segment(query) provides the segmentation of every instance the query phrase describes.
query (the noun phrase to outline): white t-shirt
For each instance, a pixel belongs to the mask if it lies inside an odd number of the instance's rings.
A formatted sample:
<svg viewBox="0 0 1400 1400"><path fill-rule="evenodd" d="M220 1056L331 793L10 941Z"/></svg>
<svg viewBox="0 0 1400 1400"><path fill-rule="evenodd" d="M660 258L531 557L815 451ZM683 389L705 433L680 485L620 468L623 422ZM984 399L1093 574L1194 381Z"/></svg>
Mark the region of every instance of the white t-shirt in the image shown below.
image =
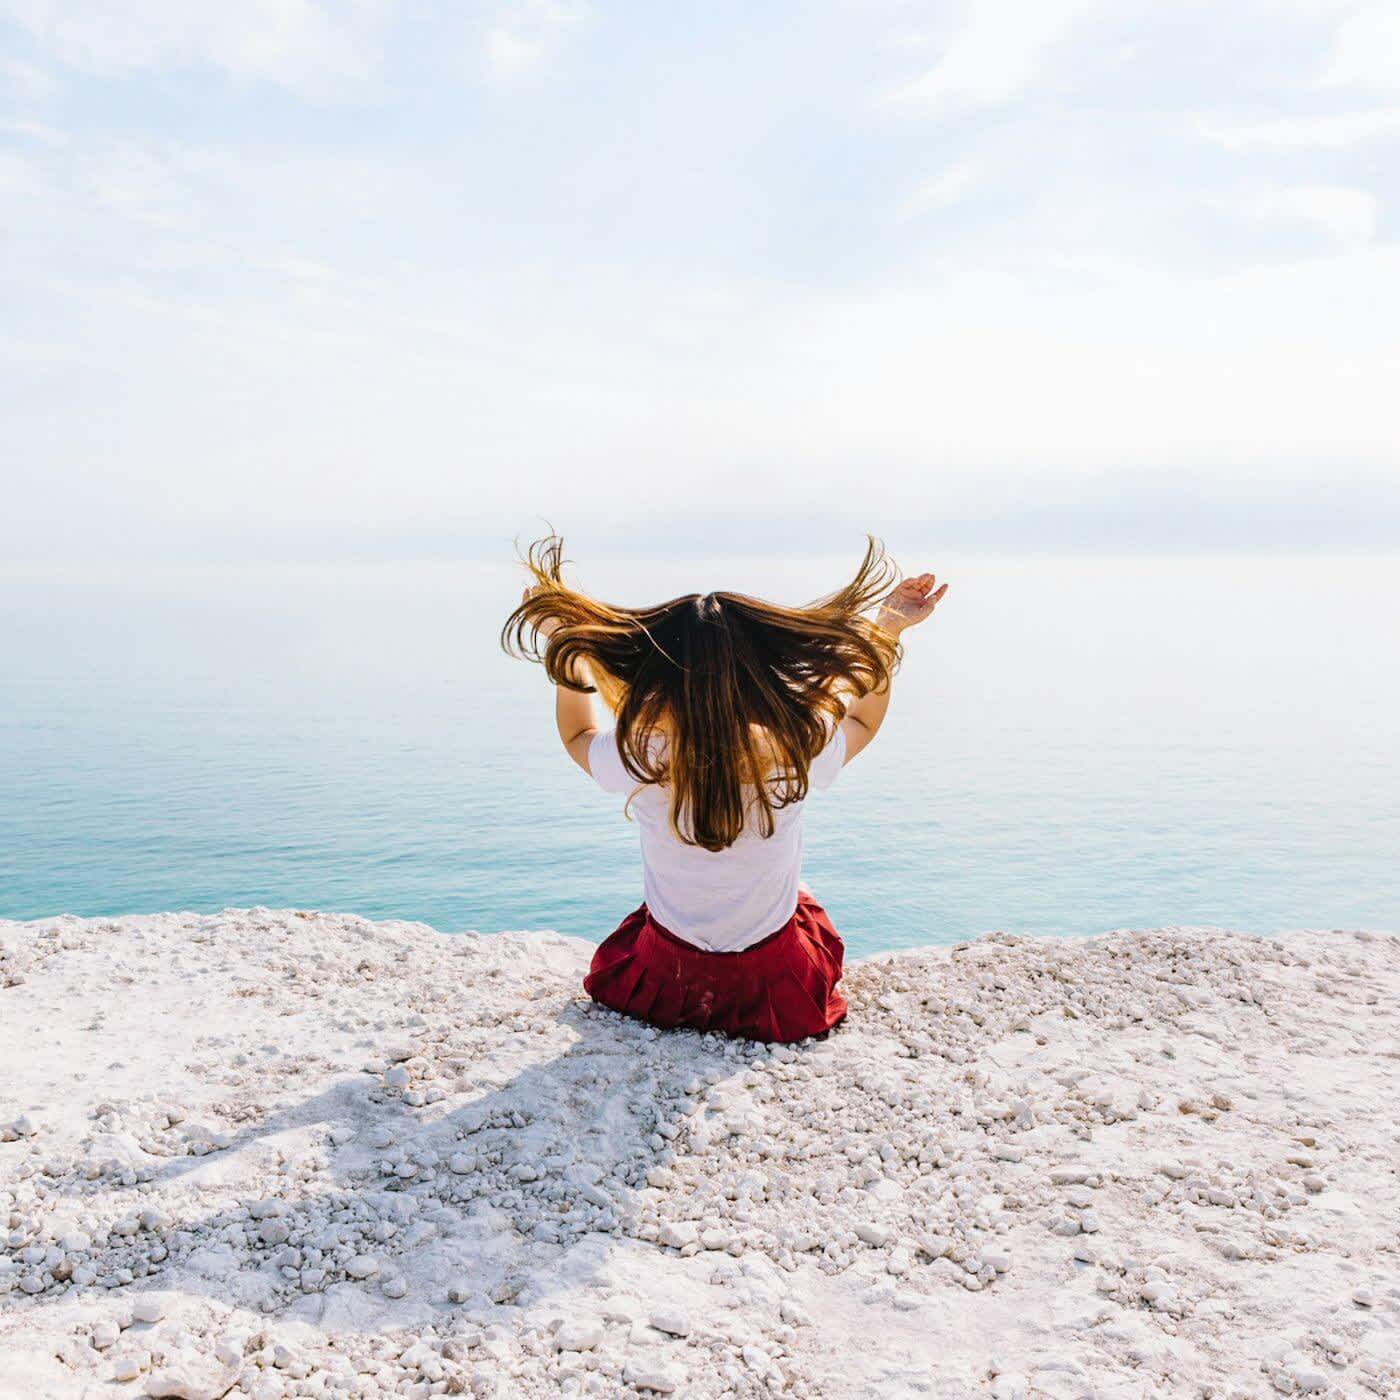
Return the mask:
<svg viewBox="0 0 1400 1400"><path fill-rule="evenodd" d="M641 785L624 769L612 728L596 734L588 750L591 775L607 792L636 795L628 807L640 830L646 904L653 918L665 929L697 947L713 951L737 951L755 944L784 926L797 908L803 845L801 802L773 811L775 831L766 839L758 828L746 826L735 844L717 853L681 841L670 828L670 791L657 785ZM824 789L833 783L845 761L846 741L839 724L827 746L812 760L809 769L809 788Z"/></svg>

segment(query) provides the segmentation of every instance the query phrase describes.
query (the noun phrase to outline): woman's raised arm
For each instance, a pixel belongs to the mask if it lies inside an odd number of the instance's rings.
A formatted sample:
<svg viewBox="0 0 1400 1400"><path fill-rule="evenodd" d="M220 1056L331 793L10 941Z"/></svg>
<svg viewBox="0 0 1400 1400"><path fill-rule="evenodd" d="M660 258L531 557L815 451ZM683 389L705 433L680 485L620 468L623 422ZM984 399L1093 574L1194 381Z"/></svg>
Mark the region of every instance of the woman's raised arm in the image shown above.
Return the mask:
<svg viewBox="0 0 1400 1400"><path fill-rule="evenodd" d="M885 630L898 635L927 619L947 591L947 583L935 587L936 579L932 573L924 573L899 584L881 604L876 616L877 623ZM847 763L861 752L873 739L883 723L890 701L890 689L888 685L883 689L858 698L849 705L842 723L845 734Z"/></svg>

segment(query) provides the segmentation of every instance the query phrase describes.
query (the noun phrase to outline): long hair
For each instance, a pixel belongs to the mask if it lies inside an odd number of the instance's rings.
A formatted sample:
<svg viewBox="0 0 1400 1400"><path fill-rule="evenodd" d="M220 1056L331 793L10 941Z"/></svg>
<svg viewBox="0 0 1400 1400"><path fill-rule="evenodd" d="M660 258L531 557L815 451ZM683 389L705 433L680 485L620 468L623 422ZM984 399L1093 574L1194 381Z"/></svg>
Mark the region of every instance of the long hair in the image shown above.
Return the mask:
<svg viewBox="0 0 1400 1400"><path fill-rule="evenodd" d="M787 607L732 592L688 594L651 607L619 607L595 600L563 581L563 539L552 534L534 543L522 561L537 586L503 625L502 644L511 655L542 662L554 684L600 694L615 714L616 743L623 766L639 785L658 784L670 791L670 823L680 840L716 852L733 845L752 815L762 836L773 835L775 811L807 797L810 765L844 712L843 698L884 690L901 658L898 639L865 615L898 582L898 571L874 536L852 581L807 606ZM541 630L550 621L556 625L546 640Z"/></svg>

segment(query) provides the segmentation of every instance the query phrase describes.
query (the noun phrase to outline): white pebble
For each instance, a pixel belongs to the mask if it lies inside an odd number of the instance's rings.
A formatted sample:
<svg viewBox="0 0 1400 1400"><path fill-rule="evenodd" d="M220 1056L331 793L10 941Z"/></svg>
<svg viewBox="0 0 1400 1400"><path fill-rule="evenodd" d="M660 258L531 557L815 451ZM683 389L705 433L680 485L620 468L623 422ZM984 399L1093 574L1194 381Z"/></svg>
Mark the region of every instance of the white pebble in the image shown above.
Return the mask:
<svg viewBox="0 0 1400 1400"><path fill-rule="evenodd" d="M138 1378L149 1364L149 1356L144 1353L126 1353L116 1358L113 1363L112 1378L119 1382L127 1382Z"/></svg>
<svg viewBox="0 0 1400 1400"><path fill-rule="evenodd" d="M679 1249L698 1241L698 1231L694 1222L681 1221L677 1222L668 1222L661 1227L659 1238L661 1244L674 1249Z"/></svg>
<svg viewBox="0 0 1400 1400"><path fill-rule="evenodd" d="M588 1351L600 1345L605 1335L603 1326L594 1320L573 1320L564 1322L555 1334L554 1341L557 1349L563 1351Z"/></svg>
<svg viewBox="0 0 1400 1400"><path fill-rule="evenodd" d="M666 1394L673 1393L684 1382L685 1374L675 1367L635 1360L628 1360L622 1376L627 1383L637 1388Z"/></svg>
<svg viewBox="0 0 1400 1400"><path fill-rule="evenodd" d="M650 1325L657 1330L678 1337L684 1337L690 1334L693 1325L689 1316L677 1309L665 1308L651 1312L649 1319Z"/></svg>
<svg viewBox="0 0 1400 1400"><path fill-rule="evenodd" d="M134 1321L148 1324L152 1324L160 1321L164 1314L164 1308L162 1300L158 1296L151 1294L143 1294L135 1300L132 1306L132 1316Z"/></svg>

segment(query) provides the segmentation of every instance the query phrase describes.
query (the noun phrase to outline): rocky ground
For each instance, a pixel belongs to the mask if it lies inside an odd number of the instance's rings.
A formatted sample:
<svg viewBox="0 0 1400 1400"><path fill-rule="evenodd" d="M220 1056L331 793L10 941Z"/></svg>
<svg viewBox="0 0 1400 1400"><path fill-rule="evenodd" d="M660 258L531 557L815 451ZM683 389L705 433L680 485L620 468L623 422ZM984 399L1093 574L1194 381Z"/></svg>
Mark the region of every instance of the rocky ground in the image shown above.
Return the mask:
<svg viewBox="0 0 1400 1400"><path fill-rule="evenodd" d="M854 964L847 976L852 1020L824 1043L773 1049L650 1030L594 1009L577 992L589 947L548 934L458 935L343 916L258 910L0 926L0 1394L7 1396L341 1397L554 1395L1064 1397L1400 1396L1400 938L1322 931L1269 940L1205 931L1126 932L1086 941L1004 938Z"/></svg>

